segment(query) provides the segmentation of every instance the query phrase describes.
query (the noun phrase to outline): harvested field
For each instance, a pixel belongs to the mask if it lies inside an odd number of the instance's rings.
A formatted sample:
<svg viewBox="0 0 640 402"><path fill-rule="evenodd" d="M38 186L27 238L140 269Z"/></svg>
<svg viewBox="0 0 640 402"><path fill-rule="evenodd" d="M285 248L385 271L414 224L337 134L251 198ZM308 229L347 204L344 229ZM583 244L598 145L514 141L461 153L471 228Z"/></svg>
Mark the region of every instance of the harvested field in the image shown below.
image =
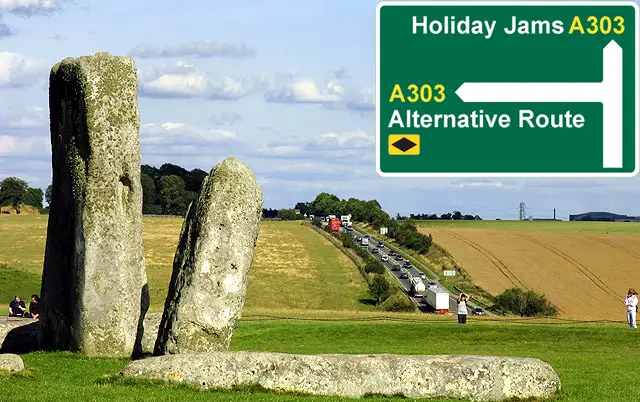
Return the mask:
<svg viewBox="0 0 640 402"><path fill-rule="evenodd" d="M446 249L471 277L475 283L493 295L500 294L505 288L514 287L530 288L545 294L552 303L560 308L560 317L587 320L625 320L625 308L622 301L629 287L640 288L640 235L543 231L440 228L420 228L424 234L432 233L435 242Z"/></svg>
<svg viewBox="0 0 640 402"><path fill-rule="evenodd" d="M246 310L256 308L334 310L371 310L366 283L351 260L319 234L298 222L262 222L253 264L250 270L246 304ZM40 282L46 241L47 215L1 215L0 220L0 275L0 291L7 294L0 294L7 302L18 291L39 293ZM145 217L142 222L146 264L151 300L151 311L162 311L171 275L173 260L183 221L179 218Z"/></svg>

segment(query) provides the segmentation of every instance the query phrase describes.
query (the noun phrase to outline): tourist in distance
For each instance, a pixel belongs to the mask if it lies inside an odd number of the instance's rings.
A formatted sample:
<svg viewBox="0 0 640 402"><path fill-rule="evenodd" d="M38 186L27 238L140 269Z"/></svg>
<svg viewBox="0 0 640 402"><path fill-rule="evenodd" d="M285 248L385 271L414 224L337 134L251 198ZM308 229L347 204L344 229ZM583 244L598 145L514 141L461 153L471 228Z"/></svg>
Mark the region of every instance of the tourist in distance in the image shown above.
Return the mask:
<svg viewBox="0 0 640 402"><path fill-rule="evenodd" d="M463 293L461 293L457 301L457 305L458 323L461 324L465 324L467 320L467 315L468 313L466 304L468 299L467 300L467 295Z"/></svg>
<svg viewBox="0 0 640 402"><path fill-rule="evenodd" d="M627 321L630 328L637 328L636 317L638 305L638 300L637 293L634 288L629 288L627 296L624 302L627 308Z"/></svg>
<svg viewBox="0 0 640 402"><path fill-rule="evenodd" d="M19 296L15 296L14 300L10 302L9 307L9 317L24 317L25 313L27 310L26 306L24 302Z"/></svg>
<svg viewBox="0 0 640 402"><path fill-rule="evenodd" d="M28 317L30 317L34 319L39 319L40 309L41 305L40 304L40 299L38 295L34 294L31 297L31 301L29 306L29 310Z"/></svg>

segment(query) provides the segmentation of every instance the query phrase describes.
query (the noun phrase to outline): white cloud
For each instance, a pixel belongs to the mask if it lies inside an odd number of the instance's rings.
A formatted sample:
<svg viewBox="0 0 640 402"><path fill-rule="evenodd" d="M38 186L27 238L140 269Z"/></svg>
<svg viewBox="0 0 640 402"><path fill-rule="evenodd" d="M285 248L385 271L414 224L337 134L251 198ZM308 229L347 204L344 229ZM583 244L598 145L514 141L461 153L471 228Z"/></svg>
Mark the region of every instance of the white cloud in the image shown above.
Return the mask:
<svg viewBox="0 0 640 402"><path fill-rule="evenodd" d="M318 103L337 102L343 99L345 91L341 84L332 80L323 82L307 79L285 84L269 90L265 94L265 98L268 102L287 103Z"/></svg>
<svg viewBox="0 0 640 402"><path fill-rule="evenodd" d="M0 87L20 87L29 86L37 83L38 79L45 76L44 64L40 60L18 53L4 51L0 51Z"/></svg>
<svg viewBox="0 0 640 402"><path fill-rule="evenodd" d="M224 145L225 150L228 148L233 149L241 146L241 144L237 139L237 134L235 131L218 129L204 129L181 123L166 122L161 124L142 124L141 129L140 141L142 154L156 154L167 155L172 154L205 155L212 152L212 148Z"/></svg>
<svg viewBox="0 0 640 402"><path fill-rule="evenodd" d="M346 69L342 68L329 73L327 77L319 79L301 78L296 70L284 71L278 74L263 75L262 79L265 90L265 101L275 103L313 103L320 104L327 109L344 109L364 112L375 110L375 95L373 87L359 88L353 88L344 81L349 77Z"/></svg>
<svg viewBox="0 0 640 402"><path fill-rule="evenodd" d="M31 16L41 14L49 14L60 9L65 5L71 3L71 0L0 0L0 12L8 12L25 16Z"/></svg>
<svg viewBox="0 0 640 402"><path fill-rule="evenodd" d="M212 77L203 72L198 71L193 65L178 61L176 63L139 71L139 87L141 96L160 98L202 98L220 100L236 100L251 94L257 89L256 82L253 78L225 76Z"/></svg>
<svg viewBox="0 0 640 402"><path fill-rule="evenodd" d="M141 44L132 49L128 55L141 58L159 58L182 57L194 57L205 58L216 57L239 58L246 58L256 56L256 50L244 44L240 45L236 45L215 41L200 41L187 43L176 46L168 46L160 48L145 44Z"/></svg>
<svg viewBox="0 0 640 402"><path fill-rule="evenodd" d="M33 157L46 156L51 154L51 147L50 143L46 137L39 136L29 137L20 137L5 135L0 135L0 156L7 157Z"/></svg>
<svg viewBox="0 0 640 402"><path fill-rule="evenodd" d="M38 129L45 128L48 123L48 112L40 106L29 106L21 109L13 107L4 110L0 110L0 130L5 129Z"/></svg>
<svg viewBox="0 0 640 402"><path fill-rule="evenodd" d="M323 160L333 161L342 165L363 166L371 165L374 161L374 151L375 137L362 130L351 130L353 131L323 133L312 137L304 137L294 136L268 141L254 149L250 150L248 155L257 157L268 158L290 159Z"/></svg>

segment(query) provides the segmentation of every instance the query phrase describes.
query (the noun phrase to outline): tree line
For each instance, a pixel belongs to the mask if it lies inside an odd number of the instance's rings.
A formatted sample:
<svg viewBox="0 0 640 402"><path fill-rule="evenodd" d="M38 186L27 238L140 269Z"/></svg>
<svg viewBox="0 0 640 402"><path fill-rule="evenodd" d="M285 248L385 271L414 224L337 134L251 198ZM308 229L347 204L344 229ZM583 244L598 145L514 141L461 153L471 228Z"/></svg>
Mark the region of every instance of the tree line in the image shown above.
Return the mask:
<svg viewBox="0 0 640 402"><path fill-rule="evenodd" d="M0 184L0 206L11 206L16 209L16 213L20 213L21 206L31 206L40 210L43 210L43 199L44 195L42 189L30 187L27 181L16 177L6 177Z"/></svg>
<svg viewBox="0 0 640 402"><path fill-rule="evenodd" d="M440 215L434 214L411 214L408 216L402 216L398 213L395 219L400 220L482 220L482 218L478 215L463 214L459 211L453 211L453 213L445 213Z"/></svg>

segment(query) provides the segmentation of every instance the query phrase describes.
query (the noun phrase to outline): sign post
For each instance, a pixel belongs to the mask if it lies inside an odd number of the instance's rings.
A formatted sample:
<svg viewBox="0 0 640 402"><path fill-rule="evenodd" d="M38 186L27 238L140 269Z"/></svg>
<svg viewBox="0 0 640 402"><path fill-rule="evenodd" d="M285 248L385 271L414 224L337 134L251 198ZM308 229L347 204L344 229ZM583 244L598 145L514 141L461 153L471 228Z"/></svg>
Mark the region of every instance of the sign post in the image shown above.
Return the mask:
<svg viewBox="0 0 640 402"><path fill-rule="evenodd" d="M380 176L401 177L633 177L639 172L640 116L640 48L639 7L634 1L388 1L382 1L377 7L377 66L376 77L377 171Z"/></svg>

